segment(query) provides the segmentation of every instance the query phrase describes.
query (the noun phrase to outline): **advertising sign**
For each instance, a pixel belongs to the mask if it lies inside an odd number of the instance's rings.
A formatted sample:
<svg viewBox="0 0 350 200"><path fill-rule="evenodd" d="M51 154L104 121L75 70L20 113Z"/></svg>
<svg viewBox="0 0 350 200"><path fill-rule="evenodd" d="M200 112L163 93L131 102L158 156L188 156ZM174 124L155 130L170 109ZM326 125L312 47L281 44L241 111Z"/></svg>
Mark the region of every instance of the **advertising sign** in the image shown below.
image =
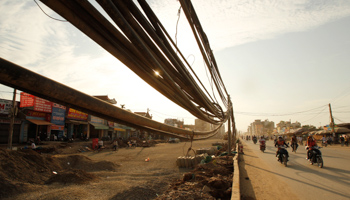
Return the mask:
<svg viewBox="0 0 350 200"><path fill-rule="evenodd" d="M26 113L26 115L31 117L40 118L47 119L47 115L49 114L46 113L38 112L30 110L27 110Z"/></svg>
<svg viewBox="0 0 350 200"><path fill-rule="evenodd" d="M34 100L34 109L35 111L51 113L52 111L52 102L46 100L38 97L35 97Z"/></svg>
<svg viewBox="0 0 350 200"><path fill-rule="evenodd" d="M63 125L64 127L65 121L65 117L66 107L55 103L54 102L52 108L52 112L51 123L52 123L56 125ZM56 128L55 130L57 130Z"/></svg>
<svg viewBox="0 0 350 200"><path fill-rule="evenodd" d="M114 127L114 122L112 122L108 121L108 126L110 127Z"/></svg>
<svg viewBox="0 0 350 200"><path fill-rule="evenodd" d="M21 92L20 95L20 107L33 107L34 105L34 100L35 96L29 94L24 92Z"/></svg>
<svg viewBox="0 0 350 200"><path fill-rule="evenodd" d="M63 126L59 125L51 125L51 130L56 130L63 131L64 130L64 126L62 125Z"/></svg>
<svg viewBox="0 0 350 200"><path fill-rule="evenodd" d="M93 116L91 116L91 120L89 120L93 123L104 124L104 120L100 118Z"/></svg>
<svg viewBox="0 0 350 200"><path fill-rule="evenodd" d="M51 113L52 111L52 102L46 100L35 96L24 92L21 92L20 95L20 107L34 107L34 109L35 111Z"/></svg>
<svg viewBox="0 0 350 200"><path fill-rule="evenodd" d="M12 106L12 101L8 100L0 99L0 114L9 114Z"/></svg>
<svg viewBox="0 0 350 200"><path fill-rule="evenodd" d="M78 111L74 109L70 108L67 115L67 118L72 119L82 120L86 121L88 118L88 114Z"/></svg>

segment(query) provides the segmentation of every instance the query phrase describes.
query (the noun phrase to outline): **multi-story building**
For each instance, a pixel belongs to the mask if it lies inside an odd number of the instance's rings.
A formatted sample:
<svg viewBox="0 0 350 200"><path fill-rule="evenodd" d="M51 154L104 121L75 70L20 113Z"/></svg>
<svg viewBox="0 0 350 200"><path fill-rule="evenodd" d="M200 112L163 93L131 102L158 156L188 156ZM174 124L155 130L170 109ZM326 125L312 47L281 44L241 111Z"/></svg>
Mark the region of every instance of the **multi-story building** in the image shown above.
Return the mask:
<svg viewBox="0 0 350 200"><path fill-rule="evenodd" d="M256 120L252 123L250 125L247 130L250 135L261 136L267 136L273 133L274 127L275 126L273 121L268 121L267 119L263 121L259 120Z"/></svg>
<svg viewBox="0 0 350 200"><path fill-rule="evenodd" d="M297 122L291 123L291 121L280 121L276 126L277 133L282 134L290 132L291 130L295 130L296 129L301 128L301 123L296 121Z"/></svg>
<svg viewBox="0 0 350 200"><path fill-rule="evenodd" d="M212 130L212 125L209 123L200 119L195 119L195 131L208 131Z"/></svg>

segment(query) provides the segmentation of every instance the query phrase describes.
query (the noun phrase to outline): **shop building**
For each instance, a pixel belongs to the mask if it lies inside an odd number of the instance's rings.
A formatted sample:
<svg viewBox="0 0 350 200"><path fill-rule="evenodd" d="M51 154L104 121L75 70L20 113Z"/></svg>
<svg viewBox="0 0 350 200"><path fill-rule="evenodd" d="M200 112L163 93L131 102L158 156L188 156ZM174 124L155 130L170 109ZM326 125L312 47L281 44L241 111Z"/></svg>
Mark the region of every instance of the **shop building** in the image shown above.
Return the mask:
<svg viewBox="0 0 350 200"><path fill-rule="evenodd" d="M10 119L9 115L11 114L12 102L13 101L2 99L0 99L0 144L6 144L8 143L8 139L10 127ZM22 121L21 120L17 115L16 111L13 129L13 143L19 143L20 141L20 133ZM17 105L20 103L16 101Z"/></svg>

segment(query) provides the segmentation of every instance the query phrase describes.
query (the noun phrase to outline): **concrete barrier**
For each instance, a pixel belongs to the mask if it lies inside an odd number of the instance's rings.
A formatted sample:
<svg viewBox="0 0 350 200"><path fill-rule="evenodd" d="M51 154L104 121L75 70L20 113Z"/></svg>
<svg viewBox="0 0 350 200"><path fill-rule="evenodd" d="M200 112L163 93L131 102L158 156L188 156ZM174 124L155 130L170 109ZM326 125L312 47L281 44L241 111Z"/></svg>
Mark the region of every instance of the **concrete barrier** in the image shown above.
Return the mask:
<svg viewBox="0 0 350 200"><path fill-rule="evenodd" d="M239 159L239 152L233 159L233 168L234 170L233 175L232 192L231 196L231 200L240 200L240 187L239 164L238 165ZM236 149L238 149L238 143L236 143Z"/></svg>

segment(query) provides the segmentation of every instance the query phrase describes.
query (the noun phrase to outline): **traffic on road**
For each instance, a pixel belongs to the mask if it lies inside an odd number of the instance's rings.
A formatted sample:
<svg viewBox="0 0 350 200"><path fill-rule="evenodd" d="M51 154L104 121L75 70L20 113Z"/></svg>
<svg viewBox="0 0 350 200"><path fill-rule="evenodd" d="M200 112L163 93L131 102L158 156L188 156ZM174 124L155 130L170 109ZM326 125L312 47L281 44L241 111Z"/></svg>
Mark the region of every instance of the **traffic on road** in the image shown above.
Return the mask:
<svg viewBox="0 0 350 200"><path fill-rule="evenodd" d="M267 167L262 171L266 177L275 176L289 188L300 199L350 199L350 147L340 145L322 146L320 142L313 141L311 136L309 141L301 144L296 143L292 145L290 141L286 141L282 138L276 138L276 140L265 140L262 142L260 137L258 143L253 140L243 140L244 145L259 159L259 163L263 162ZM304 146L306 143L310 146ZM260 166L252 166L257 168Z"/></svg>

